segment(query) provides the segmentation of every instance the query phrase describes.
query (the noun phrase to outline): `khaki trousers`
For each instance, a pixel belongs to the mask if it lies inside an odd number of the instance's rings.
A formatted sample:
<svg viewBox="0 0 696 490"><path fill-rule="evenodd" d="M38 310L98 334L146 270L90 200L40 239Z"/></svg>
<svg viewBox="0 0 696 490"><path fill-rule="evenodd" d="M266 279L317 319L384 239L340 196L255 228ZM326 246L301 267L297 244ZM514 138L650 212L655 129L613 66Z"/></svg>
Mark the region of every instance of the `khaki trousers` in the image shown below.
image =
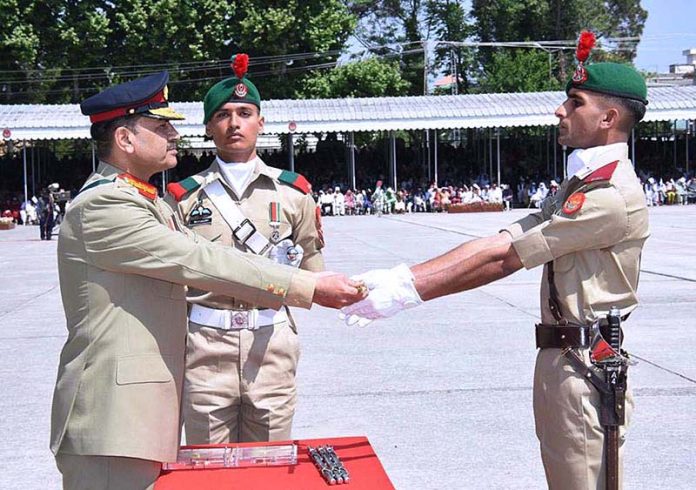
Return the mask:
<svg viewBox="0 0 696 490"><path fill-rule="evenodd" d="M540 442L541 452L548 485L550 490L601 490L605 488L604 445L604 432L599 420L600 397L597 389L570 365L560 349L543 349L538 352L535 371L533 400L537 436ZM620 430L620 487L622 487L622 473L621 468L625 431L633 410L633 398L629 388L626 398L626 424ZM580 353L589 366L589 352L585 350Z"/></svg>
<svg viewBox="0 0 696 490"><path fill-rule="evenodd" d="M190 322L187 346L187 363L184 382L183 413L187 444L217 444L231 442L253 442L290 439L297 394L295 376L300 353L298 338L294 329L286 322L252 331L246 329L229 331L203 326Z"/></svg>
<svg viewBox="0 0 696 490"><path fill-rule="evenodd" d="M55 456L57 466L62 475L64 490L152 490L161 470L161 462L132 458L109 456L92 456L65 454L60 452Z"/></svg>

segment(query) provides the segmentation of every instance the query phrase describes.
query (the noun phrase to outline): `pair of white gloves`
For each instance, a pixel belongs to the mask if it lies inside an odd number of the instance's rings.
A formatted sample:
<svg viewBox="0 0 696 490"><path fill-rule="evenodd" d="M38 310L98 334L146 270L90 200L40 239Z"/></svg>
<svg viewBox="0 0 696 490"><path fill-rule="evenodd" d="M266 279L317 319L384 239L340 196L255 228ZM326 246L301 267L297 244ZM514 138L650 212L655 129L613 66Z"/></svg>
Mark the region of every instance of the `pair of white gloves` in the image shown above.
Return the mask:
<svg viewBox="0 0 696 490"><path fill-rule="evenodd" d="M403 263L391 269L377 269L352 277L353 280L362 281L369 290L367 298L347 307L342 308L338 317L349 326L365 326L376 319L391 317L399 312L419 305L423 303L415 287L413 274L407 265Z"/></svg>

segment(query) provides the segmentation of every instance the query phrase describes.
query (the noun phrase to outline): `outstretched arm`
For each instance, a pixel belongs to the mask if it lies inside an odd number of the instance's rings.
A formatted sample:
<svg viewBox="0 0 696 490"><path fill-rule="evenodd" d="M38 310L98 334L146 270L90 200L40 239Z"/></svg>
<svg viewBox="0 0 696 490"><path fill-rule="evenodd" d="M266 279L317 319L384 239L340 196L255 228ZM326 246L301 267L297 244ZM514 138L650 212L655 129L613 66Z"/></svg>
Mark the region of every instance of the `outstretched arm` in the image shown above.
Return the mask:
<svg viewBox="0 0 696 490"><path fill-rule="evenodd" d="M365 324L374 319L390 317L401 311L418 305L425 301L446 295L474 288L504 277L520 269L523 265L512 244L512 237L506 232L502 232L497 235L468 242L438 257L417 265L409 269L405 264L389 269L371 271L353 278L362 280L370 290L369 296L360 302L342 309L347 324Z"/></svg>
<svg viewBox="0 0 696 490"><path fill-rule="evenodd" d="M512 237L506 231L499 234L467 242L435 258L411 267L416 289L421 298L426 301L439 297L475 288L507 276L518 270L523 266L517 253L512 245Z"/></svg>

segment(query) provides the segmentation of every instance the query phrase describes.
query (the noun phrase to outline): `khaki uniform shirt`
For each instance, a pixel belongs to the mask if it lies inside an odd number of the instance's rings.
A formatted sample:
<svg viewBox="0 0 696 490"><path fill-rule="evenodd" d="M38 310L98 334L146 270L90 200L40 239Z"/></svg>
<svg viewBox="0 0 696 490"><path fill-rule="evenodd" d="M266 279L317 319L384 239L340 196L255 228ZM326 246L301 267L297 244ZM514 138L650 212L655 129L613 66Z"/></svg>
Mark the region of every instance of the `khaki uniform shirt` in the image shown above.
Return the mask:
<svg viewBox="0 0 696 490"><path fill-rule="evenodd" d="M279 240L290 238L294 244L301 246L304 252L300 268L315 272L324 270L324 262L321 252L322 244L319 237L315 212L316 204L311 196L280 180L281 170L267 165L259 158L255 158L254 170L249 183L241 196L237 196L222 176L217 160L206 170L191 177L200 185L188 193L177 203L170 193L167 197L167 201L176 207L179 217L184 224L197 234L216 243L242 251L248 250L234 238L231 227L205 192L205 186L218 179L243 216L250 220L259 232L270 241L273 229L270 225L270 203L280 203L280 213ZM221 309L246 309L261 306L255 303L249 303L237 297L228 297L194 288L189 288L189 301L209 307ZM198 224L191 220L191 212L202 207L212 212L210 222Z"/></svg>
<svg viewBox="0 0 696 490"><path fill-rule="evenodd" d="M601 161L592 162L591 170L582 171L562 183L556 195L546 199L540 212L531 214L505 228L513 237L513 245L525 268L530 269L545 263L541 288L541 311L542 323L549 324L557 323L549 307L548 263L553 261L556 287L558 291L561 313L570 323L588 324L607 314L611 306L617 306L624 315L635 309L638 303L636 292L638 284L641 252L644 243L648 236L648 213L640 184L629 159L627 145L617 145L609 151L600 154Z"/></svg>
<svg viewBox="0 0 696 490"><path fill-rule="evenodd" d="M149 198L119 175L120 170L102 162L70 207L61 226L58 244L58 265L62 299L66 317L68 337L60 358L52 411L51 448L54 453L124 456L159 461L174 461L179 445L181 397L187 324L185 284L275 309L285 304L310 308L315 281L309 273L289 267L276 265L250 254L241 254L228 247L221 247L174 230L184 230L169 207L153 194Z"/></svg>

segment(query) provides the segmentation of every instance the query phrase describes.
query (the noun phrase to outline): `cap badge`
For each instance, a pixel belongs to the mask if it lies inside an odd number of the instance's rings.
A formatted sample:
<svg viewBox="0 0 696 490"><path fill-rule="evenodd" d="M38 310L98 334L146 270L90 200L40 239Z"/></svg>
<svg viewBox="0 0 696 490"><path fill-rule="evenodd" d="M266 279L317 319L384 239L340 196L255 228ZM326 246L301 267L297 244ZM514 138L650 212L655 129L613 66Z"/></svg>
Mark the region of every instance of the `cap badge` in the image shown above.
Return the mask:
<svg viewBox="0 0 696 490"><path fill-rule="evenodd" d="M572 79L573 83L580 84L584 83L587 79L588 77L587 72L585 68L582 63L577 66L573 76Z"/></svg>
<svg viewBox="0 0 696 490"><path fill-rule="evenodd" d="M240 82L235 86L234 95L238 98L243 98L247 96L248 90L245 84Z"/></svg>

